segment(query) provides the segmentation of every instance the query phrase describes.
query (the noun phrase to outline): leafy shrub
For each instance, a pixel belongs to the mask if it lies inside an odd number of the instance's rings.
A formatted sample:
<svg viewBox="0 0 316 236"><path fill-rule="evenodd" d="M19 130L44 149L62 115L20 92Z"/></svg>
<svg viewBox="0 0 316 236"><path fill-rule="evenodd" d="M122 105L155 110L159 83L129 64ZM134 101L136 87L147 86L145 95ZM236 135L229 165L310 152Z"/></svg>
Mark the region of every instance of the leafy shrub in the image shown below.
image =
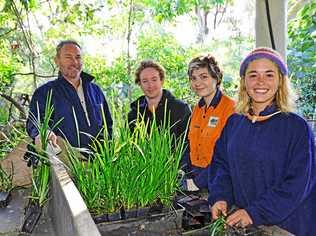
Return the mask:
<svg viewBox="0 0 316 236"><path fill-rule="evenodd" d="M296 18L289 23L289 33L288 60L290 75L299 93L299 106L300 112L308 118L313 118L313 114L316 110L316 70L316 2L311 1L299 12Z"/></svg>

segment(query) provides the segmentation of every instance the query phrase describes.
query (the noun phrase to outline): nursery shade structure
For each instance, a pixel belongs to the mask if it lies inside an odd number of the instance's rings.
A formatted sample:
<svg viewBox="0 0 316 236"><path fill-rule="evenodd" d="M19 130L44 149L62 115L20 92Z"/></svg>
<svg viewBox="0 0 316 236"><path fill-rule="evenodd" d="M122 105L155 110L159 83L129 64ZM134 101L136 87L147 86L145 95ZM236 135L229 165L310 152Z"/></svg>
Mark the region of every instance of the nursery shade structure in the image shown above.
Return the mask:
<svg viewBox="0 0 316 236"><path fill-rule="evenodd" d="M287 36L287 0L256 0L256 10L255 29L256 33L255 35L256 47L264 46L267 47L273 47L272 41L274 41L275 49L286 59ZM271 33L269 27L269 15L271 22ZM274 37L271 40L271 34ZM269 8L267 9L267 4Z"/></svg>

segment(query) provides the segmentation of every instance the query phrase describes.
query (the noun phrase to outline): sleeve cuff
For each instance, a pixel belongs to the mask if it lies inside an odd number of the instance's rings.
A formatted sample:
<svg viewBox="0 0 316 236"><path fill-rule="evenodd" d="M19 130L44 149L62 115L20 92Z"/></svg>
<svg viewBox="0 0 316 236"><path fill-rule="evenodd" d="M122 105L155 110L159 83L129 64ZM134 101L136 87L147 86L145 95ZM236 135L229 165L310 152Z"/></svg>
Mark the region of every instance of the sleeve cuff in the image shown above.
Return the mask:
<svg viewBox="0 0 316 236"><path fill-rule="evenodd" d="M263 217L258 213L257 208L253 207L254 206L250 206L244 209L246 210L246 211L249 215L253 222L253 225L256 226L263 225L267 223L268 222L264 222Z"/></svg>

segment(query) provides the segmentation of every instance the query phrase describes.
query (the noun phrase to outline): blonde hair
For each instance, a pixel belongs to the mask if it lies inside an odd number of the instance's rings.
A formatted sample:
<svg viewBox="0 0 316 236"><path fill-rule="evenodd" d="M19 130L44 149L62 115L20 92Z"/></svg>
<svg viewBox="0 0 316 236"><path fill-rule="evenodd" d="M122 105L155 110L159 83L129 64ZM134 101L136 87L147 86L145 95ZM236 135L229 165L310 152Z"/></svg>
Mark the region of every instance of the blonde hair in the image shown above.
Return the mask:
<svg viewBox="0 0 316 236"><path fill-rule="evenodd" d="M289 76L285 76L280 72L280 68L276 65L279 71L279 86L275 96L275 101L276 105L281 112L294 112L296 109L295 100L296 102L297 97L292 88L291 83L288 77ZM245 76L242 76L240 82L238 96L238 98L236 106L236 112L244 114L248 112L251 106L251 99L248 94L246 90L245 81Z"/></svg>

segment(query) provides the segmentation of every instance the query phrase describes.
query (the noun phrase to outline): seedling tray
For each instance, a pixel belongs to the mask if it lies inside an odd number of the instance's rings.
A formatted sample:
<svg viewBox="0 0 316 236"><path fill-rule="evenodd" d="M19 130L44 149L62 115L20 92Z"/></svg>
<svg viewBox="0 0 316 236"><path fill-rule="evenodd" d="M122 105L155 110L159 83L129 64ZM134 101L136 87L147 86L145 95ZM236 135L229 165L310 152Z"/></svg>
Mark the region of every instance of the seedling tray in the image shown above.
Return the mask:
<svg viewBox="0 0 316 236"><path fill-rule="evenodd" d="M21 231L27 233L32 233L32 232L36 225L42 213L42 208L36 203L30 203L27 208L26 207L24 222Z"/></svg>
<svg viewBox="0 0 316 236"><path fill-rule="evenodd" d="M224 235L227 236L268 236L268 234L263 230L253 226L248 226L250 227L242 228L234 228L230 227L226 229Z"/></svg>
<svg viewBox="0 0 316 236"><path fill-rule="evenodd" d="M128 218L124 220L115 221L96 224L102 236L103 235L124 235L128 234L145 235L177 235L181 232L182 218L184 210L183 206L178 206L178 209L163 209L158 213L154 212L150 208L142 210L137 210L138 216L134 218Z"/></svg>
<svg viewBox="0 0 316 236"><path fill-rule="evenodd" d="M182 204L185 209L182 225L183 229L186 230L201 228L211 222L211 214L209 206L207 200L203 199L198 196L194 195L191 195L178 199L178 202Z"/></svg>
<svg viewBox="0 0 316 236"><path fill-rule="evenodd" d="M272 235L268 233L262 229L260 229L256 227L251 226L243 229L241 228L237 229L232 228L228 228L223 232L219 235L222 236L270 236ZM200 236L211 235L209 225L208 225L201 228L188 231L182 233L184 234L181 235Z"/></svg>

